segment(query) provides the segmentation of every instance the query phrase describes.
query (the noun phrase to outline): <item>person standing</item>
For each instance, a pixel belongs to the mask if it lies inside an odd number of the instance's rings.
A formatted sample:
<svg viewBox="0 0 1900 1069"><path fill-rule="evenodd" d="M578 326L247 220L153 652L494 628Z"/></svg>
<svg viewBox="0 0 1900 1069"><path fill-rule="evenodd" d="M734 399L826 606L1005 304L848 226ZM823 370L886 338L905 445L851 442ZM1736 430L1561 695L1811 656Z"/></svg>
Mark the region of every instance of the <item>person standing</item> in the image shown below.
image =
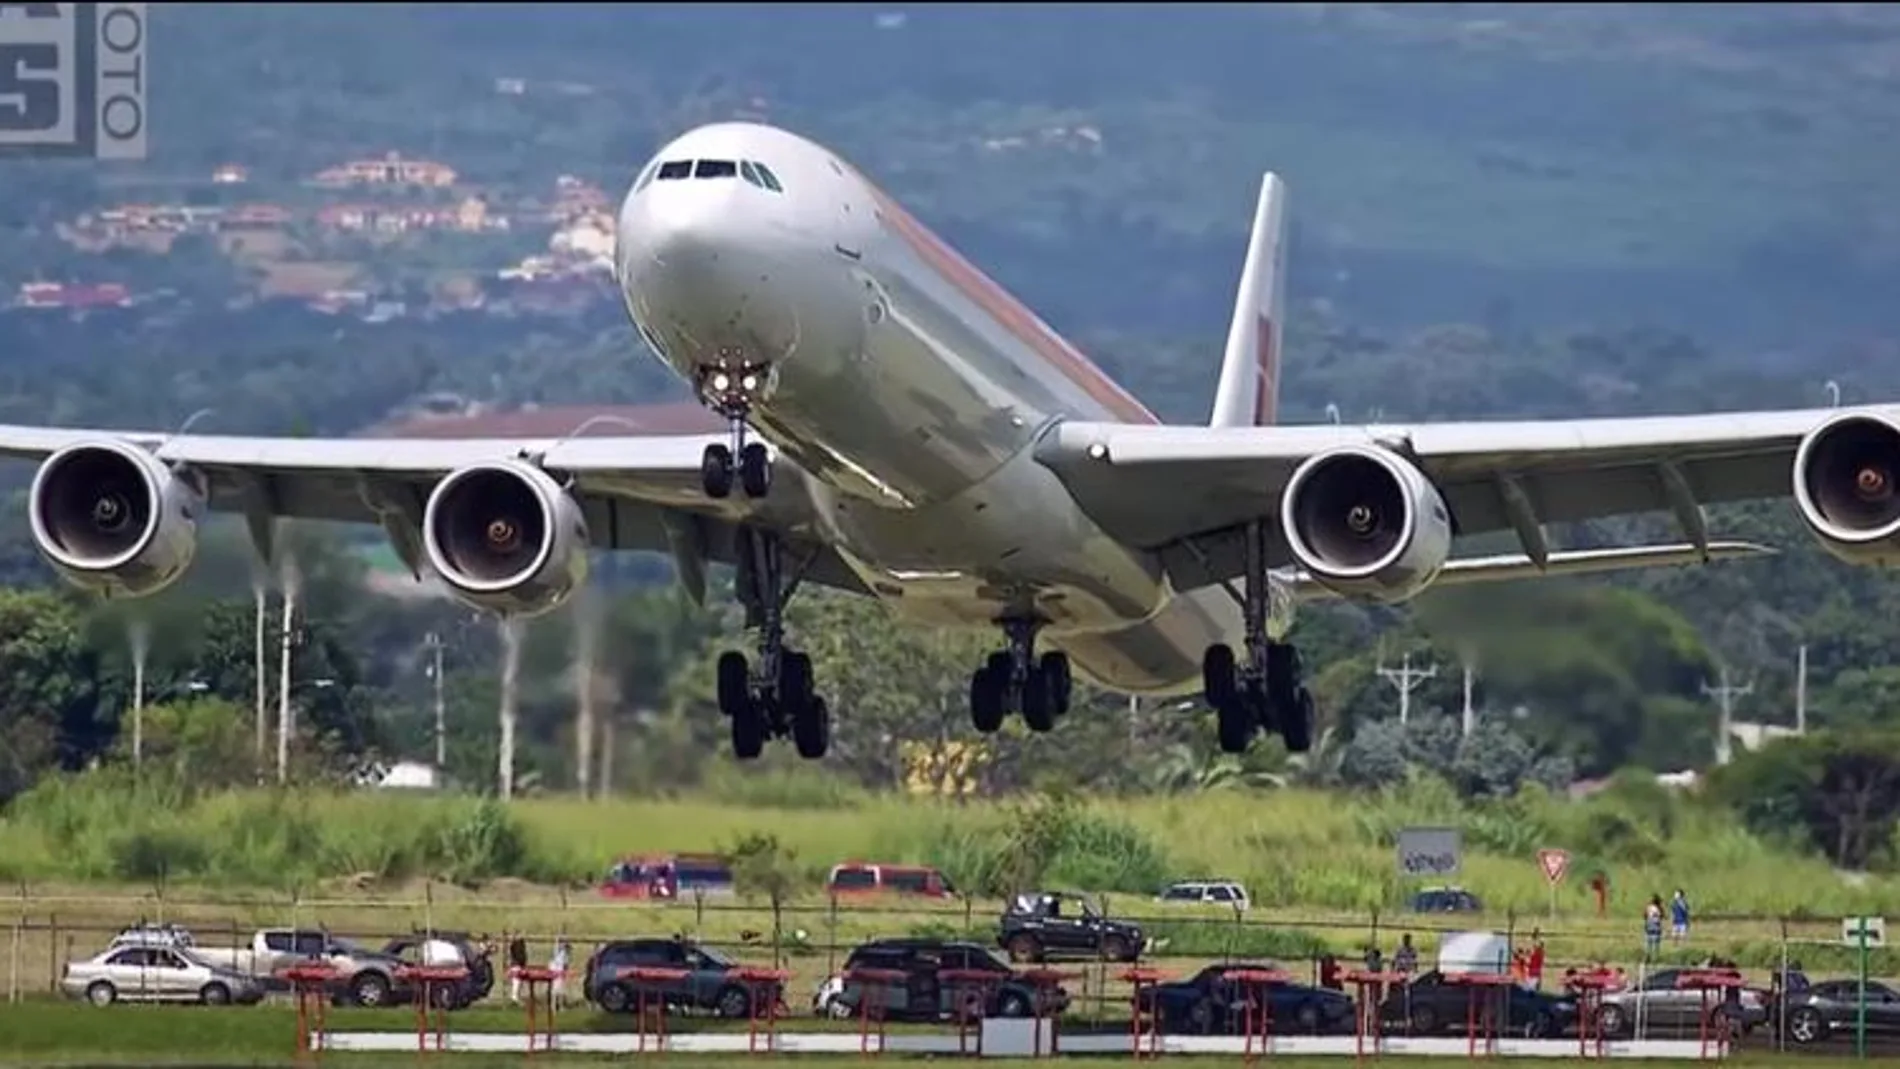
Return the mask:
<svg viewBox="0 0 1900 1069"><path fill-rule="evenodd" d="M1546 953L1540 930L1534 929L1532 935L1532 946L1527 963L1527 973L1530 987L1534 990L1541 990L1542 979L1546 957Z"/></svg>
<svg viewBox="0 0 1900 1069"><path fill-rule="evenodd" d="M524 982L521 975L522 971L527 968L528 957L525 939L517 932L508 942L508 957L510 980L510 1002L520 1005Z"/></svg>
<svg viewBox="0 0 1900 1069"><path fill-rule="evenodd" d="M1643 923L1645 954L1645 960L1653 959L1659 951L1662 937L1663 914L1661 898L1653 895L1645 908Z"/></svg>
<svg viewBox="0 0 1900 1069"><path fill-rule="evenodd" d="M1416 971L1418 964L1418 956L1410 932L1402 936L1401 942L1395 953L1393 961L1394 972L1410 975Z"/></svg>
<svg viewBox="0 0 1900 1069"><path fill-rule="evenodd" d="M1690 920L1690 909L1684 889L1678 888L1675 892L1670 904L1672 928L1672 938L1677 941L1682 941L1687 938Z"/></svg>
<svg viewBox="0 0 1900 1069"><path fill-rule="evenodd" d="M549 970L553 974L550 992L550 1001L552 1006L559 1007L564 1001L566 976L571 962L571 945L566 937L562 936L558 939L549 963Z"/></svg>

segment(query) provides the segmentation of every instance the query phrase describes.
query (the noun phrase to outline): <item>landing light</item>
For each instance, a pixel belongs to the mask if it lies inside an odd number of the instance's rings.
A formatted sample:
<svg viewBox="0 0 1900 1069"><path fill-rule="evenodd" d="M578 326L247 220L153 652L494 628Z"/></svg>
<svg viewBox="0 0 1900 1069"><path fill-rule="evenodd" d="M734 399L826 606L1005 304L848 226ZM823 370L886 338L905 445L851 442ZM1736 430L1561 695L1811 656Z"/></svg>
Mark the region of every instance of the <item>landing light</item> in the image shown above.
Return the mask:
<svg viewBox="0 0 1900 1069"><path fill-rule="evenodd" d="M749 393L757 389L758 385L758 379L756 375L752 374L747 374L741 381L741 386L742 390Z"/></svg>
<svg viewBox="0 0 1900 1069"><path fill-rule="evenodd" d="M730 379L725 373L717 373L712 376L711 382L712 386L715 391L724 392L730 387Z"/></svg>

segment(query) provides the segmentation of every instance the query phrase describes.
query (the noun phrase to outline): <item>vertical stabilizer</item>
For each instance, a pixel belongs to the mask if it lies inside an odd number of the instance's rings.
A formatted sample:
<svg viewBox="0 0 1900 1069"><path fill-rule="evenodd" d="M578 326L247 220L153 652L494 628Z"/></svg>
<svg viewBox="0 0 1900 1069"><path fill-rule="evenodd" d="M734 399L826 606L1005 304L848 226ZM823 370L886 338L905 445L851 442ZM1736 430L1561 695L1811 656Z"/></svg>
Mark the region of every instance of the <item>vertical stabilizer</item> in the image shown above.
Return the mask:
<svg viewBox="0 0 1900 1069"><path fill-rule="evenodd" d="M1284 307L1286 240L1286 184L1275 173L1264 174L1228 333L1210 424L1215 427L1271 425L1276 418Z"/></svg>

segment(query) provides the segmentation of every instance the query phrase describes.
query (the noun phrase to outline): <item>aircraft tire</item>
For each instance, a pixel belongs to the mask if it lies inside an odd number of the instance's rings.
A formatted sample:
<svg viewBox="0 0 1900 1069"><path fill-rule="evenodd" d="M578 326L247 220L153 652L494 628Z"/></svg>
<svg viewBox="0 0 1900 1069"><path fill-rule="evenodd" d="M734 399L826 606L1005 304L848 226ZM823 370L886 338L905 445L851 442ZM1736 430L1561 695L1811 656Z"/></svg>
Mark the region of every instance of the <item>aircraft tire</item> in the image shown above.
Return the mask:
<svg viewBox="0 0 1900 1069"><path fill-rule="evenodd" d="M766 737L766 726L763 707L758 703L749 699L741 709L736 710L731 719L731 741L733 756L740 761L755 760L761 755Z"/></svg>
<svg viewBox="0 0 1900 1069"><path fill-rule="evenodd" d="M734 717L751 704L749 670L745 655L737 651L729 651L722 654L716 663L716 689L717 701L722 714L730 718Z"/></svg>
<svg viewBox="0 0 1900 1069"><path fill-rule="evenodd" d="M753 442L744 446L739 454L738 467L739 481L747 497L758 499L766 497L769 492L772 474L770 460L765 445L759 442Z"/></svg>
<svg viewBox="0 0 1900 1069"><path fill-rule="evenodd" d="M1216 708L1236 704L1237 698L1237 677L1235 655L1231 647L1224 644L1217 644L1207 648L1204 654L1202 666L1204 690L1204 698L1209 705Z"/></svg>
<svg viewBox="0 0 1900 1069"><path fill-rule="evenodd" d="M828 705L822 697L814 697L792 708L792 733L795 746L801 758L808 760L820 760L827 754L831 733L831 719Z"/></svg>
<svg viewBox="0 0 1900 1069"><path fill-rule="evenodd" d="M703 454L701 467L702 489L710 499L724 499L730 496L734 479L733 455L726 445L716 443L707 446Z"/></svg>
<svg viewBox="0 0 1900 1069"><path fill-rule="evenodd" d="M1281 711L1280 732L1288 752L1294 754L1306 753L1311 749L1316 716L1314 700L1309 690L1302 686L1297 689L1294 702Z"/></svg>
<svg viewBox="0 0 1900 1069"><path fill-rule="evenodd" d="M1043 733L1052 730L1056 715L1054 681L1038 666L1030 670L1025 681L1021 698L1021 711L1025 723L1032 732Z"/></svg>
<svg viewBox="0 0 1900 1069"><path fill-rule="evenodd" d="M1255 727L1251 710L1236 697L1216 706L1218 742L1223 753L1236 754L1245 752L1251 743Z"/></svg>
<svg viewBox="0 0 1900 1069"><path fill-rule="evenodd" d="M1002 678L986 665L978 668L972 675L970 690L970 712L973 725L979 733L989 734L999 730L1006 713L1006 694Z"/></svg>
<svg viewBox="0 0 1900 1069"><path fill-rule="evenodd" d="M1060 651L1048 651L1040 658L1040 671L1050 682L1054 714L1059 717L1067 713L1070 707L1073 694L1073 678L1068 656Z"/></svg>

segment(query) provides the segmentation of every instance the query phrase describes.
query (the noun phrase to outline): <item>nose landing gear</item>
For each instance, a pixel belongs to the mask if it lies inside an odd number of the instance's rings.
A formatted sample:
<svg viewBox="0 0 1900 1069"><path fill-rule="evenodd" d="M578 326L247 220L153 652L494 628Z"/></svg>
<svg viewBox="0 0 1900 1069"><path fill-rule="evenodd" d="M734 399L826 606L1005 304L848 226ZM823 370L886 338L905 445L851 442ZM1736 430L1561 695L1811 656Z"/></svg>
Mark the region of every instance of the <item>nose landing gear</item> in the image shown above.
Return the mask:
<svg viewBox="0 0 1900 1069"><path fill-rule="evenodd" d="M772 479L771 460L765 444L748 440L748 419L753 403L768 392L773 382L773 370L767 365L749 365L733 371L717 366L702 368L698 378L702 401L728 421L730 444L716 443L707 446L703 454L701 467L702 487L709 499L722 500L729 497L736 481L748 498L761 499L768 495Z"/></svg>

